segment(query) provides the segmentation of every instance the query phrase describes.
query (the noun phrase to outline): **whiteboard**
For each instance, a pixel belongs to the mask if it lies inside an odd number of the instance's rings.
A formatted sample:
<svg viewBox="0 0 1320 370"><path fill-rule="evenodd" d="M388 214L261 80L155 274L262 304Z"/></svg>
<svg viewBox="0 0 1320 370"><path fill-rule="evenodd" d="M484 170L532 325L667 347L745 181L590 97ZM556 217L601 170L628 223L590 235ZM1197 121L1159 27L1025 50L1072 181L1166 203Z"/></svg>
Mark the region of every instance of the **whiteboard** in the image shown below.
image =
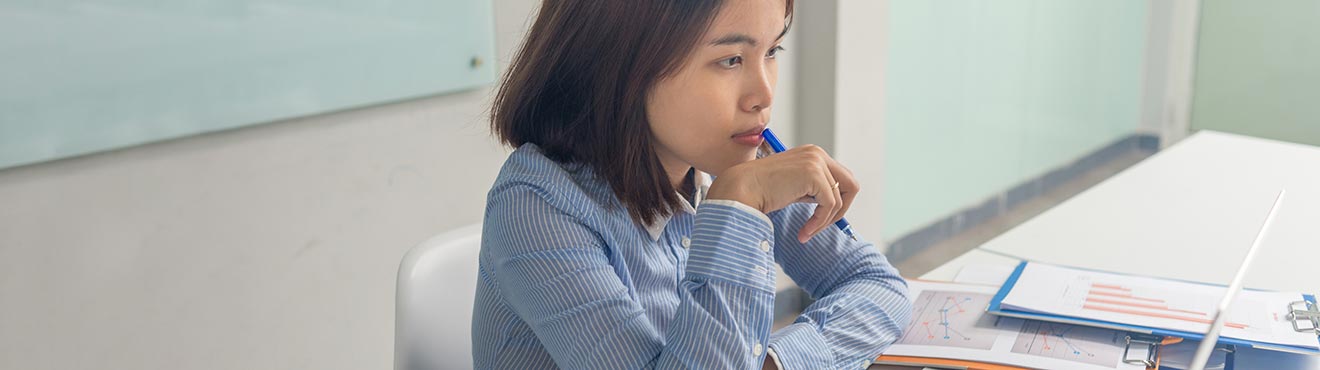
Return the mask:
<svg viewBox="0 0 1320 370"><path fill-rule="evenodd" d="M478 87L494 80L494 37L491 0L176 0L172 1L126 0L81 1L39 0L0 0L0 129L0 169L207 132Z"/></svg>

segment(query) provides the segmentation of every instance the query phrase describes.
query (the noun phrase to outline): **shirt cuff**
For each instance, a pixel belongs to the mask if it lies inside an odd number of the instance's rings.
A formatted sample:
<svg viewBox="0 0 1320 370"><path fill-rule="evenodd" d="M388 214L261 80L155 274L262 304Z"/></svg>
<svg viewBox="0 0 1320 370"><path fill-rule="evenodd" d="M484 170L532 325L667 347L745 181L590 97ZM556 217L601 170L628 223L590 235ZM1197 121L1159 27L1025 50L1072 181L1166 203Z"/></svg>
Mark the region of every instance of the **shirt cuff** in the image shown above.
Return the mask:
<svg viewBox="0 0 1320 370"><path fill-rule="evenodd" d="M773 223L766 214L749 205L738 201L721 199L706 199L701 202L702 205L707 204L717 204L735 208L756 216L758 216L768 225L773 225Z"/></svg>
<svg viewBox="0 0 1320 370"><path fill-rule="evenodd" d="M711 278L751 287L773 293L775 280L773 240L773 226L765 215L757 211L747 212L750 207L740 203L733 205L720 201L707 201L702 203L695 217L686 272L689 277L700 277Z"/></svg>
<svg viewBox="0 0 1320 370"><path fill-rule="evenodd" d="M767 348L767 355L772 361L775 365L775 369L781 370L785 369L779 360L777 355L773 348Z"/></svg>
<svg viewBox="0 0 1320 370"><path fill-rule="evenodd" d="M833 364L832 352L819 332L808 323L799 323L792 324L779 330L772 334L769 343L770 351L776 355L775 359L781 370L798 370L830 367L824 364Z"/></svg>

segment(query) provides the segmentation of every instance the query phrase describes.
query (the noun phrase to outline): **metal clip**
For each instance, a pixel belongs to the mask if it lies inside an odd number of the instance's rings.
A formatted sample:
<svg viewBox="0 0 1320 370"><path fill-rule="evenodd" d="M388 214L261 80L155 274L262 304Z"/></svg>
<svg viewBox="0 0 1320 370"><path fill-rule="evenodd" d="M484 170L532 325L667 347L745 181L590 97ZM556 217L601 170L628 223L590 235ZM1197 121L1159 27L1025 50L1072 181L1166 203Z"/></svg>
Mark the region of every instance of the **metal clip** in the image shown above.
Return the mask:
<svg viewBox="0 0 1320 370"><path fill-rule="evenodd" d="M1154 367L1156 363L1157 353L1159 347L1162 341L1160 337L1141 337L1135 338L1132 334L1125 336L1125 345L1122 359L1124 363L1142 365L1146 367ZM1129 358L1129 352L1134 344L1143 345L1147 346L1147 353L1145 359L1133 359Z"/></svg>
<svg viewBox="0 0 1320 370"><path fill-rule="evenodd" d="M1295 331L1300 332L1313 332L1320 336L1320 311L1315 304L1307 301L1297 301L1289 303L1286 317L1291 323ZM1303 321L1309 323L1310 327L1302 327L1299 323ZM1296 307L1301 304L1301 307Z"/></svg>

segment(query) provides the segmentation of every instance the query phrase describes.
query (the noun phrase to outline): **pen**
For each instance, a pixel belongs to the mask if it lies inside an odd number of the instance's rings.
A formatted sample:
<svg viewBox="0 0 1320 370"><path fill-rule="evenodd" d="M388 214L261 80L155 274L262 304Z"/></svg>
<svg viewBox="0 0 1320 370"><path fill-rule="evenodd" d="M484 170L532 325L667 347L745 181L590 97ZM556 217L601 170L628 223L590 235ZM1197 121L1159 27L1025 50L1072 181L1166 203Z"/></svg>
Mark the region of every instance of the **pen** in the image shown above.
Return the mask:
<svg viewBox="0 0 1320 370"><path fill-rule="evenodd" d="M786 148L780 140L774 134L768 127L762 133L762 137L764 138L775 153L785 152ZM838 228L854 241L858 240L858 239L851 226L845 218L842 218L835 223L836 227Z"/></svg>

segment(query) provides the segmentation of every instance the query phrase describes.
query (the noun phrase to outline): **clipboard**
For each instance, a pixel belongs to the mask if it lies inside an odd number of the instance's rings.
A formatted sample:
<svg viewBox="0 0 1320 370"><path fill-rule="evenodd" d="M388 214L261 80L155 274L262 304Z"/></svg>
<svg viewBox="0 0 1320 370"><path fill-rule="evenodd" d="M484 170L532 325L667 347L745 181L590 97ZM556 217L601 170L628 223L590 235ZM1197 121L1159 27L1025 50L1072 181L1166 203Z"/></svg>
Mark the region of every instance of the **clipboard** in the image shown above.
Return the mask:
<svg viewBox="0 0 1320 370"><path fill-rule="evenodd" d="M1190 340L1200 340L1205 337L1202 333L1088 318L1014 309L1004 306L1003 301L1018 284L1024 272L1031 262L1023 261L1015 269L991 301L987 312L994 315L1110 329L1158 337L1178 338ZM1317 304L1315 294L1299 294L1302 299L1289 303L1284 319L1290 322L1294 331L1316 335L1317 347L1320 347L1320 309ZM1320 355L1320 348L1309 348L1220 336L1218 340L1219 350L1227 352L1231 355L1238 348L1251 348L1312 355ZM1216 285L1161 279L1176 282L1212 286ZM1081 271L1094 271L1085 269L1075 269ZM1125 356L1125 361L1130 359Z"/></svg>

